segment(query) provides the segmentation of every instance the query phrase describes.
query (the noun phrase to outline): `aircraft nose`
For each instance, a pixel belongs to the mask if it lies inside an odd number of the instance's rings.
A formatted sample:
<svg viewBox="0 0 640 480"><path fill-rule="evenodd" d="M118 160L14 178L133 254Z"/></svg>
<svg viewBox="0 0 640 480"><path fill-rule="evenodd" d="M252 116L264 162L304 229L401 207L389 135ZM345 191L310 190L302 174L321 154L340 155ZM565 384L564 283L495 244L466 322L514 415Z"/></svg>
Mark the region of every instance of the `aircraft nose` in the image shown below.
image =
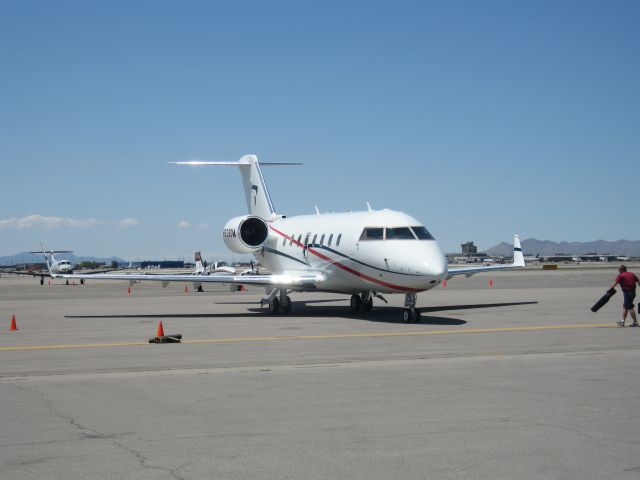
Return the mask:
<svg viewBox="0 0 640 480"><path fill-rule="evenodd" d="M431 244L426 247L424 259L422 266L425 275L436 277L440 279L445 277L447 269L447 264L446 259L436 242L428 242Z"/></svg>

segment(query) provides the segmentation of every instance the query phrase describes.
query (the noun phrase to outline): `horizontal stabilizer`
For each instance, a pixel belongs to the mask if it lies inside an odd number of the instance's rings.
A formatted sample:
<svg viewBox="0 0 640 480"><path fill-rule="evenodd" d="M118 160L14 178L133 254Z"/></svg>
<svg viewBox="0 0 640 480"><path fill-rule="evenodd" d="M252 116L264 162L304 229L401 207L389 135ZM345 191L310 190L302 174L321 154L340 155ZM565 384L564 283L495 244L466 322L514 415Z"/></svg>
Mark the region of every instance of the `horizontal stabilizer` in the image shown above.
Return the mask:
<svg viewBox="0 0 640 480"><path fill-rule="evenodd" d="M169 162L167 163L179 165L198 166L233 166L246 165L248 162L236 161L211 161L192 160L188 161ZM259 162L260 166L279 166L300 165L304 164L300 162L263 162Z"/></svg>
<svg viewBox="0 0 640 480"><path fill-rule="evenodd" d="M264 179L261 170L261 166L276 166L303 165L299 162L259 162L256 155L244 155L237 161L215 161L193 160L174 162L168 162L173 164L191 166L235 166L239 167L242 178L242 182L249 214L257 216L263 219L268 220L275 216L275 210Z"/></svg>
<svg viewBox="0 0 640 480"><path fill-rule="evenodd" d="M44 254L42 253L49 254L67 253L71 253L74 251L66 250L40 250L38 251L33 251L29 253L34 254Z"/></svg>

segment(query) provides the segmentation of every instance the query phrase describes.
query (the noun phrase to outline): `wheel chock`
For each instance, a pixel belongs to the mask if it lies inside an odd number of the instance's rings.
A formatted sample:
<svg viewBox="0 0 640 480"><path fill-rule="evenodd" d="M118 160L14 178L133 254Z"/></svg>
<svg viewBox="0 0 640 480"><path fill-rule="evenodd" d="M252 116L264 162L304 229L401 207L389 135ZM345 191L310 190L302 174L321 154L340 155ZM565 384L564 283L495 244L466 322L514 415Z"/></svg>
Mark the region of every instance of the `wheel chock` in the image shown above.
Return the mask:
<svg viewBox="0 0 640 480"><path fill-rule="evenodd" d="M149 339L149 343L155 343L159 344L164 343L181 343L182 334L173 334L171 335L157 336Z"/></svg>

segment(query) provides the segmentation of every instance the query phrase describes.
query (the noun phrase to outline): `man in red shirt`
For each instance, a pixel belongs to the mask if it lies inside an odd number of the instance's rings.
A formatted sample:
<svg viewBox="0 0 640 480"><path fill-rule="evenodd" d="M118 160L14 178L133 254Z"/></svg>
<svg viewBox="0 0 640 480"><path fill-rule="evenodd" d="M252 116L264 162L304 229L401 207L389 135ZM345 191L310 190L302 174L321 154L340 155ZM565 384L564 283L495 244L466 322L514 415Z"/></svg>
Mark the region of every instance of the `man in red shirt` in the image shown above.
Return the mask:
<svg viewBox="0 0 640 480"><path fill-rule="evenodd" d="M634 305L633 301L636 294L636 283L640 285L640 280L636 275L631 272L627 272L627 268L624 264L619 267L619 274L616 278L614 284L609 288L614 288L619 283L623 294L623 313L622 320L617 322L619 326L624 327L625 322L628 312L630 311L633 322L630 326L633 327L637 327L638 325L636 314L634 310Z"/></svg>

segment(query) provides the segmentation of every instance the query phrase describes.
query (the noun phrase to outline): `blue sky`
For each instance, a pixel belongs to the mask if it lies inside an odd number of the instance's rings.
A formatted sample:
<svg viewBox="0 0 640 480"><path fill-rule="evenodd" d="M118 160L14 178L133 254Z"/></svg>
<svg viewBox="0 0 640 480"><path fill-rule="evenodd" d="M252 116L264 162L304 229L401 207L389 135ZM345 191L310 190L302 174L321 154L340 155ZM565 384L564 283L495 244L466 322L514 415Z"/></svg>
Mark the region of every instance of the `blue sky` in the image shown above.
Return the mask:
<svg viewBox="0 0 640 480"><path fill-rule="evenodd" d="M226 219L246 212L238 173L232 169L192 169L165 163L185 159L234 160L249 152L266 161L303 161L305 166L266 170L265 176L278 211L290 215L320 211L361 210L367 206L403 210L424 222L446 251L457 251L461 242L473 239L482 249L510 239L512 234L559 241L640 239L638 209L640 133L640 4L636 1L303 2L299 1L183 2L135 1L55 1L5 0L0 2L0 164L0 256L37 248L42 239L53 248L70 248L80 255L117 255L128 259L188 256L200 249L209 257L231 258L220 237Z"/></svg>

